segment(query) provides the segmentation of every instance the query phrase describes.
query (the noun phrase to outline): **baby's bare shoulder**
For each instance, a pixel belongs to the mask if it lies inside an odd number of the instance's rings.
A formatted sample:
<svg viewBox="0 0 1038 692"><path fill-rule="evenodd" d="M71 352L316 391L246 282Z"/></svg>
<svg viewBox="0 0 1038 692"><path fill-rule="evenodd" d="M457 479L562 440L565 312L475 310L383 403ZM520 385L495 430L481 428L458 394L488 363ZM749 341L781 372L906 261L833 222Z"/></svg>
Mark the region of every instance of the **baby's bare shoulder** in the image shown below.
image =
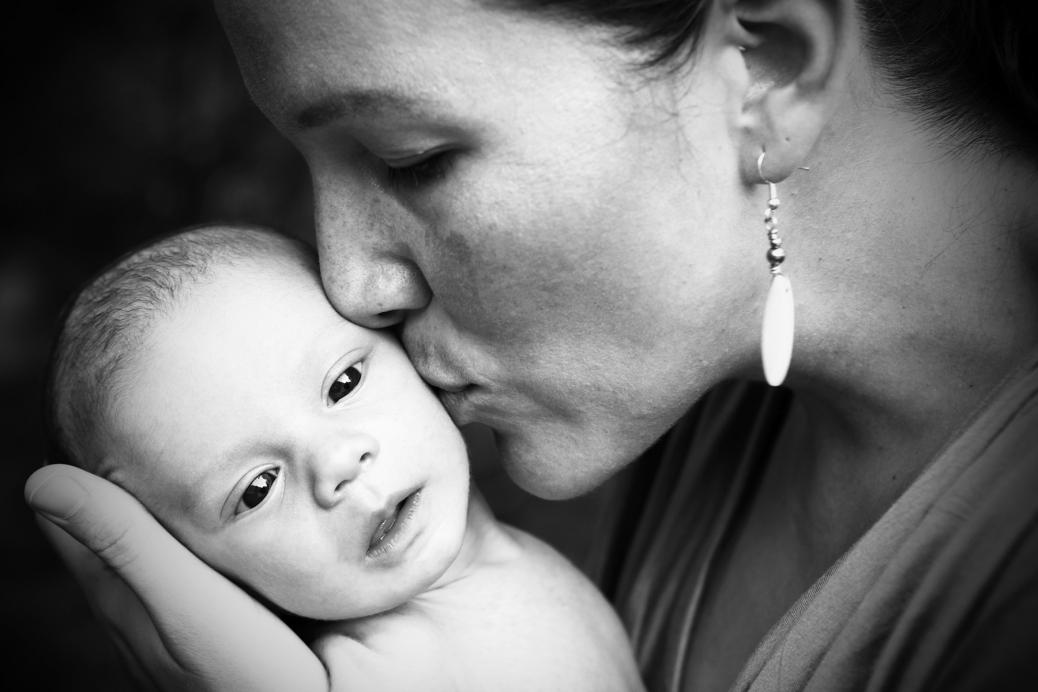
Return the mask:
<svg viewBox="0 0 1038 692"><path fill-rule="evenodd" d="M612 608L593 585L571 563L545 543L525 533L505 527L510 549L497 552L498 559L487 561L461 579L425 593L392 612L350 622L329 633L318 651L330 672L335 670L334 659L362 650L367 679L378 679L380 689L537 691L566 689L575 692L623 692L642 689L627 637Z"/></svg>
<svg viewBox="0 0 1038 692"><path fill-rule="evenodd" d="M455 647L472 669L467 672L478 682L473 689L559 690L635 690L642 689L627 636L614 611L593 584L571 563L547 544L526 533L506 527L506 532L517 548L512 559L489 565L450 587L458 589L453 595L468 604L443 611L446 617L457 617Z"/></svg>
<svg viewBox="0 0 1038 692"><path fill-rule="evenodd" d="M423 689L433 692L459 689L450 666L443 665L451 659L449 644L439 636L439 624L418 609L405 606L391 612L365 618L328 624L310 645L328 671L331 690L374 689L387 691Z"/></svg>

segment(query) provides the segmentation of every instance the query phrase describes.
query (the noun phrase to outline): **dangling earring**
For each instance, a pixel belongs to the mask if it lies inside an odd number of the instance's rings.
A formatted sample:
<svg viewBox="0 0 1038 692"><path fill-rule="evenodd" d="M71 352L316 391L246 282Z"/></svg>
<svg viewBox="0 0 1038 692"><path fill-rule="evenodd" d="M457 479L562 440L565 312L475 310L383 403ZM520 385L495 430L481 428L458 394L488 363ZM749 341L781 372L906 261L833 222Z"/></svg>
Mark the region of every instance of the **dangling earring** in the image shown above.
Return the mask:
<svg viewBox="0 0 1038 692"><path fill-rule="evenodd" d="M762 181L768 185L769 195L764 220L770 246L766 254L772 278L764 310L761 337L761 351L764 374L769 386L780 386L787 375L791 360L794 336L794 303L790 280L781 272L781 266L785 259L785 252L777 229L776 212L780 204L776 184L765 176L762 169L765 156L763 149L757 161L757 170Z"/></svg>

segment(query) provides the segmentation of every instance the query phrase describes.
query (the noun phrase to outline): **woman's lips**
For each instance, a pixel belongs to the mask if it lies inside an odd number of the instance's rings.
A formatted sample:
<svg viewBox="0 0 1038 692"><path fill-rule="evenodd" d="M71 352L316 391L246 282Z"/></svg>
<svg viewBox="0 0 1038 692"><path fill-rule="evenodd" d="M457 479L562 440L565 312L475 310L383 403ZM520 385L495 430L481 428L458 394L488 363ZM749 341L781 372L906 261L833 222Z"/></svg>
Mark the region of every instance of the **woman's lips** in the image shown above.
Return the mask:
<svg viewBox="0 0 1038 692"><path fill-rule="evenodd" d="M447 392L459 392L467 388L471 383L456 365L459 361L448 356L444 349L434 346L432 342L416 338L407 329L401 335L402 342L409 358L422 378L432 387Z"/></svg>
<svg viewBox="0 0 1038 692"><path fill-rule="evenodd" d="M420 489L409 494L383 514L371 535L367 552L368 557L374 558L383 556L391 552L399 543L409 529L421 498Z"/></svg>
<svg viewBox="0 0 1038 692"><path fill-rule="evenodd" d="M454 421L456 425L462 425L466 423L471 422L468 418L465 403L473 389L473 385L469 385L456 390L451 390L438 388L436 393L441 403Z"/></svg>

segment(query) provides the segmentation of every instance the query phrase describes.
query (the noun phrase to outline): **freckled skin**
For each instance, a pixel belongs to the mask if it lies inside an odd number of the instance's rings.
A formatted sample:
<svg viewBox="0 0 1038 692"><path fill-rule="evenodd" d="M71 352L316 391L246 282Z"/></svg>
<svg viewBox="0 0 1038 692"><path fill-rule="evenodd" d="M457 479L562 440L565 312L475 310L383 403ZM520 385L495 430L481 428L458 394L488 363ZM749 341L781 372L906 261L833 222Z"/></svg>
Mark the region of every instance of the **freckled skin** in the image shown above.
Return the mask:
<svg viewBox="0 0 1038 692"><path fill-rule="evenodd" d="M301 150L313 171L322 277L331 302L347 317L372 327L398 322L402 339L418 370L436 387L473 385L466 396L444 398L457 422L479 421L494 428L504 463L516 481L542 496L563 497L592 488L650 444L722 373L756 366L756 316L763 283L754 280L760 249L755 234L731 231L758 214L739 178L727 125L740 102L719 77L725 65L699 71L694 78L648 80L629 71L632 57L600 34L467 2L229 2L218 3L251 93L264 112ZM376 87L424 100L422 107L369 114L363 101L320 128L299 129L296 115L336 95ZM421 152L448 151L449 163L439 175L415 185L387 181L387 151ZM698 99L693 118L679 117L677 103L692 92ZM705 330L718 314L753 315Z"/></svg>

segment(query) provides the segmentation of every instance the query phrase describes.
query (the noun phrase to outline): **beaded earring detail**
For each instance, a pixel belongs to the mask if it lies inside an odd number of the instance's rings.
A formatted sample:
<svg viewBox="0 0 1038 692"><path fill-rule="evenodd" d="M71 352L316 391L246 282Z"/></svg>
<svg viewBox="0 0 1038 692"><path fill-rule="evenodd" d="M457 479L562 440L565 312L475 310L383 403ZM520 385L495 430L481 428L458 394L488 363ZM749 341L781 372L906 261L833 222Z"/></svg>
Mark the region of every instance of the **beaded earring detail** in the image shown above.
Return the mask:
<svg viewBox="0 0 1038 692"><path fill-rule="evenodd" d="M766 381L772 386L780 386L788 373L792 355L794 336L794 305L792 289L789 279L782 273L781 266L786 257L777 228L776 213L780 205L776 185L763 174L764 151L757 160L757 170L762 181L768 185L769 193L764 219L765 226L770 246L766 254L772 277L764 311L761 335L761 347L762 363Z"/></svg>

